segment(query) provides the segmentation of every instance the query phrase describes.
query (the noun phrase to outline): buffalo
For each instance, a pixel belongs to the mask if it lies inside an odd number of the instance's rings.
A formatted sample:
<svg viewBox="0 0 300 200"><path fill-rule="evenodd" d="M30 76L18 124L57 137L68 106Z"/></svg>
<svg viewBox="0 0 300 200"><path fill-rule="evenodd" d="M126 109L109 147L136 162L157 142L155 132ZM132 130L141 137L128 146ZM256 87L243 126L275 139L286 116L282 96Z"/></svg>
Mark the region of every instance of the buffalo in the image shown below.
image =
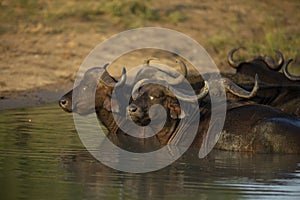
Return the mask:
<svg viewBox="0 0 300 200"><path fill-rule="evenodd" d="M145 144L144 140L131 137L125 133L120 129L115 121L113 114L114 113L121 122L121 124L125 124L129 122L124 111L123 103L117 101L117 99L112 95L114 88L121 97L120 99L125 101L129 99L132 86L125 84L127 75L126 77L125 69L119 81L112 77L106 70L108 64L103 67L92 68L85 73L83 78L79 85L59 99L59 104L64 111L69 112L75 112L81 115L85 115L95 111L99 119L108 130L110 139L119 144L121 140L136 144ZM235 93L240 92L240 95L246 97L255 95L257 88L254 88L252 92L246 92L248 91L241 92L241 88L239 88L228 80L227 79L226 83L232 92ZM159 137L155 136L147 140L148 146L152 148L161 146L165 142L161 142ZM198 98L202 98L204 92L208 90L207 85L198 96ZM173 116L179 115L178 114L175 106L172 115ZM93 93L95 93L95 99L91 98ZM137 82L140 83L145 79L142 79ZM174 77L174 82L179 77ZM72 99L75 94L75 98L72 103ZM166 72L166 76L168 76L169 72ZM183 66L182 62L180 66ZM127 146L126 148L131 148ZM141 77L145 78L145 76Z"/></svg>
<svg viewBox="0 0 300 200"><path fill-rule="evenodd" d="M190 96L175 90L170 91L166 88L159 85L152 84L148 84L148 77L141 72L136 78L134 82L130 85L125 84L127 75L125 68L119 81L108 74L106 70L108 63L103 67L99 67L88 70L79 85L61 98L59 104L66 112L74 112L83 115L96 111L98 118L108 130L108 136L110 140L128 150L132 150L136 145L143 148L136 151L146 151L158 149L162 146L171 142L176 131L176 124L185 117L185 113L181 111L177 97L182 97L181 100L186 102L195 101L199 101L200 106L193 110L200 111L201 115L201 123L195 125L199 129L194 145L201 146L204 135L206 131L210 114L209 110L210 106L209 101L205 100L209 89L205 81L201 84L203 87L199 89L196 96ZM229 113L226 119L224 130L217 145L220 149L246 151L261 152L275 152L298 153L297 145L297 141L300 141L296 132L299 131L299 123L298 119L274 108L261 105L248 105L230 102L227 112ZM132 120L141 126L145 126L151 122L148 112L151 104L150 100L156 98L160 99L156 103L161 104L167 111L167 124L160 133L154 136L146 139L132 137L119 128L114 118L113 113L115 113L122 124L127 124ZM246 139L244 143L238 140L234 140L235 143L229 143L226 139L232 132L233 136L237 132L243 123L247 128L243 132L245 135L248 131L254 141L260 132L267 131L265 135L280 137L285 137L284 133L276 130L281 130L285 128L291 136L281 140L268 141L263 137L259 139L258 143L250 144L245 150L241 147L234 149L233 147L239 142L242 144L248 144L250 139L244 135L240 135L240 140ZM226 88L235 95L239 94L241 98L245 98L250 99L255 97L259 91L257 76L252 91L248 92L239 87L228 79L221 79ZM169 72L157 70L161 81L165 77L170 77L166 80L176 85L181 83L177 80L183 80L182 76L187 76L183 62L179 63L182 71L184 75L174 76ZM251 128L246 120L242 123L233 121L235 115L242 115L246 118L252 119L254 117L248 115L253 112L255 116L263 116L253 119ZM112 94L114 89L121 97L119 99L129 99L132 90L133 97L130 104L126 109ZM146 98L150 91L157 92L160 94L151 95ZM74 94L76 98L72 106L72 97ZM154 73L151 77L155 77L155 69L150 68ZM279 145L279 148L275 149L275 143ZM89 98L94 93L95 99ZM262 148L261 143L264 143L266 148ZM176 98L172 93L176 92Z"/></svg>
<svg viewBox="0 0 300 200"><path fill-rule="evenodd" d="M274 108L267 106L255 104L241 104L232 102L228 102L226 118L224 128L216 145L215 148L224 150L241 151L267 153L300 153L300 119ZM150 83L145 85L140 85L139 93L131 103L128 108L128 113L133 121L143 126L147 125L150 121L149 114L149 109L155 104L161 104L168 113L166 123L170 127L174 127L183 116L181 108L178 105L178 93L176 96L164 86ZM210 119L211 107L210 102L204 99L199 99L200 103L199 110L201 117L196 138L192 145L200 148L203 143L203 139L208 130L209 121L214 119ZM160 132L160 138L163 143L171 143L177 130L168 128L172 132ZM184 98L183 100L189 100Z"/></svg>
<svg viewBox="0 0 300 200"><path fill-rule="evenodd" d="M275 61L271 56L256 56L253 60L248 62L237 63L232 59L234 52L241 48L235 48L229 54L228 59L232 66L237 66L237 74L221 73L223 80L232 80L244 89L249 90L253 87L253 79L252 75L256 77L255 83L257 84L257 77L259 77L259 86L255 85L253 93L245 96L237 95L232 95L232 92L227 92L227 98L233 101L237 101L241 103L248 103L261 104L271 106L298 117L300 117L300 84L299 86L300 76L292 75L288 70L288 66L294 59L290 59L285 63L283 55L280 51L275 51L279 60ZM187 79L191 84L194 90L199 92L199 88L203 87L204 81L201 75L189 74L186 71L185 75ZM204 74L203 76L207 79L214 77L214 74ZM278 72L282 68L283 73Z"/></svg>
<svg viewBox="0 0 300 200"><path fill-rule="evenodd" d="M249 61L237 63L239 62L234 61L233 56L235 52L242 48L235 48L229 52L228 57L228 61L230 65L236 69L236 74L222 73L222 76L229 78L235 82L240 86L245 89L249 89L254 85L251 83L253 80L252 76L258 74L259 78L259 89L254 97L246 99L235 96L227 92L227 97L233 101L237 101L241 103L250 103L268 105L282 110L283 111L298 117L300 117L300 87L299 83L300 77L292 74L288 71L288 65L293 61L290 59L285 63L283 55L280 51L275 51L277 55L278 59L277 61L269 56L257 56L253 59ZM202 78L198 78L198 82L203 82ZM278 72L282 68L283 73Z"/></svg>
<svg viewBox="0 0 300 200"><path fill-rule="evenodd" d="M121 124L127 124L126 113L123 106L122 108L123 102L119 102L120 100L126 102L130 97L132 86L127 84L126 83L127 76L124 69L121 77L119 81L110 75L106 70L109 65L107 64L102 67L97 67L90 69L85 73L81 82L74 89L63 95L59 101L59 104L62 109L67 112L74 112L84 116L95 111L99 119L109 132L108 136L112 141L118 145L122 145L122 148L130 150L141 145L144 147L147 146L151 149L158 146L159 142L155 136L147 140L147 145L144 140L132 137L119 128L113 116L117 117ZM156 68L149 65L149 60L145 62L147 66L140 71L146 70L142 73L138 73L135 81L146 77L150 75L152 77L158 77L161 79L166 79L174 84L180 83L185 78L169 72L165 72L161 70L156 70ZM179 62L182 72L185 73L186 69L185 65L180 60ZM116 96L113 96L113 90L117 93L119 101L118 102ZM95 99L92 99L93 94L95 94ZM122 143L119 141L127 141ZM145 151L146 148L141 151Z"/></svg>
<svg viewBox="0 0 300 200"><path fill-rule="evenodd" d="M235 48L231 50L228 54L228 62L230 66L236 69L236 74L241 74L252 77L256 74L260 77L260 81L267 84L286 85L295 85L295 84L299 85L299 77L290 74L287 69L288 64L292 61L291 59L286 62L285 63L283 55L280 51L276 51L277 56L279 61L275 61L272 57L268 56L257 56L252 59L253 60L237 63L239 62L234 61L233 56L235 52L236 52L243 47ZM284 73L280 73L279 70L283 68Z"/></svg>
<svg viewBox="0 0 300 200"><path fill-rule="evenodd" d="M251 104L245 105L243 104L227 109L227 113L224 127L217 144L216 144L215 148L224 150L245 151L267 153L300 153L300 119L274 108L268 106Z"/></svg>
<svg viewBox="0 0 300 200"><path fill-rule="evenodd" d="M123 95L131 94L127 91L129 86L125 84L127 76L124 69L121 77L118 81L107 72L108 63L102 67L95 67L86 71L81 82L74 89L63 95L59 101L59 104L62 109L67 112L73 112L81 115L85 115L96 112L98 118L108 131L107 137L114 143L129 151L142 151L135 149L143 145L143 152L148 147L157 146L150 141L148 146L147 144L137 138L131 137L120 129L113 114L120 119L123 124L127 122L126 116L122 115L122 103L119 102L112 96L114 88L119 95ZM120 98L125 100L128 96L124 96ZM93 94L95 94L95 99L92 99Z"/></svg>
<svg viewBox="0 0 300 200"><path fill-rule="evenodd" d="M133 83L129 84L126 84L127 76L125 68L123 68L123 71L119 81L110 75L107 71L108 63L101 67L95 67L86 71L80 84L60 98L59 104L62 109L67 112L75 112L82 115L90 114L95 110L100 120L101 120L108 129L110 131L116 127L109 127L113 120L110 119L107 112L113 112L120 113L120 107L122 104L112 97L113 89L118 95L122 96L118 99L123 99L124 101L130 97L131 88ZM139 70L135 78L134 83L146 78L155 77L159 80L167 80L171 84L180 84L184 79L187 73L186 65L181 61L176 61L180 66L182 74L175 73L171 71L164 71L150 64L152 58L145 60L145 67ZM75 93L76 96L75 101L72 106L72 97ZM93 93L95 93L95 100L91 99ZM119 91L118 88L122 88Z"/></svg>
<svg viewBox="0 0 300 200"><path fill-rule="evenodd" d="M246 103L251 103L267 105L273 107L277 108L283 111L293 115L297 117L300 117L300 85L288 85L284 86L280 85L276 86L277 85L273 85L259 84L259 89L254 97L249 99ZM237 101L241 101L242 102L246 100L244 99L240 99ZM252 86L244 86L245 88L246 89ZM232 98L236 98L234 97L229 97Z"/></svg>
<svg viewBox="0 0 300 200"><path fill-rule="evenodd" d="M257 85L255 86L256 90L253 90L253 94L243 95L245 96L237 95L232 95L232 92L227 92L227 98L233 101L237 101L241 103L249 103L269 105L270 106L275 107L295 116L300 117L300 85L295 84L291 84L285 85L279 83L275 84L264 83L261 81L261 77L259 77L259 90ZM241 73L233 74L225 73L221 73L221 76L225 78L222 80L233 80L241 87L249 91L253 86L253 78L248 75L244 77ZM284 74L277 72L278 66L282 67L283 58L282 54L277 50L279 60L277 65L273 64L276 62L269 56L262 57L257 55L256 62L260 61L268 65L261 66L263 70L273 72L273 71L281 76ZM203 77L199 74L193 73L188 74L186 68L187 67L181 67L184 75L191 85L196 92L199 92L202 87L203 87L204 81ZM148 73L149 69L147 66L142 70L140 72L141 75L136 77L135 84L136 82L135 88L139 86L140 82L144 82L142 78L147 79L152 78L155 70L152 66L151 71L153 73ZM214 79L215 74L212 73L208 74L202 75L207 79ZM291 60L287 61L289 62L283 64L283 71L286 71L287 65ZM176 80L177 87L179 85L179 78L172 78ZM161 80L172 80L171 76ZM287 71L288 74L295 79L297 77L292 75ZM185 65L181 60L181 66L185 66ZM173 85L175 81L171 81L171 85ZM268 74L263 74L264 77L268 76ZM255 83L257 84L257 75ZM259 69L257 73L260 73ZM177 77L183 77L182 75ZM251 66L255 68L255 66ZM147 74L151 74L150 76Z"/></svg>

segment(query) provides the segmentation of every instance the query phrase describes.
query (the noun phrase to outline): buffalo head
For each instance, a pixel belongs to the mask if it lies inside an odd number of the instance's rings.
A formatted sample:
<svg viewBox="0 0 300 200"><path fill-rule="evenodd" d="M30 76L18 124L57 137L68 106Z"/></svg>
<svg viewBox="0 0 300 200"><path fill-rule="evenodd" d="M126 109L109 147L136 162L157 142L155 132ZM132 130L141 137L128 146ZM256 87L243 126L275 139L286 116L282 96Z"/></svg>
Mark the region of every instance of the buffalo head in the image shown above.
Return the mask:
<svg viewBox="0 0 300 200"><path fill-rule="evenodd" d="M97 67L90 69L85 73L83 78L80 84L66 94L59 100L59 104L62 109L67 112L75 112L81 115L85 115L91 113L96 110L100 108L105 108L109 111L113 110L112 109L111 105L115 106L117 111L118 107L118 104L113 105L113 100L111 103L111 98L112 90L124 84L126 80L126 72L124 67L122 76L119 81L110 76L106 70L108 63L102 67ZM90 98L95 94L95 99Z"/></svg>
<svg viewBox="0 0 300 200"><path fill-rule="evenodd" d="M228 57L228 63L236 69L236 74L241 75L248 76L253 76L256 74L258 74L262 83L276 85L299 85L300 76L293 75L289 72L287 66L291 63L292 59L290 59L285 63L282 53L279 51L275 51L279 60L275 61L272 57L268 56L258 56L249 61L241 62L237 62L233 60L233 55L239 48L235 48L229 52ZM283 73L278 72L282 68Z"/></svg>
<svg viewBox="0 0 300 200"><path fill-rule="evenodd" d="M278 71L280 70L284 62L284 58L282 53L280 51L276 50L275 51L276 55L277 53L278 60L276 61L271 57L267 55L268 56L257 56L252 60L249 62L257 63L260 67L271 70ZM240 48L235 48L231 50L228 54L228 62L232 67L237 68L237 69L241 67L244 62L239 63L235 61L234 61L233 57L234 53L240 49L246 49L243 47L238 47Z"/></svg>
<svg viewBox="0 0 300 200"><path fill-rule="evenodd" d="M182 119L185 115L184 111L181 109L178 101L173 93L162 85L158 84L147 84L139 88L138 94L133 97L133 101L131 103L128 107L128 113L133 121L138 124L144 126L150 124L150 108L154 105L158 104L164 107L167 113L167 117L171 119ZM186 98L185 95L182 95L183 98Z"/></svg>

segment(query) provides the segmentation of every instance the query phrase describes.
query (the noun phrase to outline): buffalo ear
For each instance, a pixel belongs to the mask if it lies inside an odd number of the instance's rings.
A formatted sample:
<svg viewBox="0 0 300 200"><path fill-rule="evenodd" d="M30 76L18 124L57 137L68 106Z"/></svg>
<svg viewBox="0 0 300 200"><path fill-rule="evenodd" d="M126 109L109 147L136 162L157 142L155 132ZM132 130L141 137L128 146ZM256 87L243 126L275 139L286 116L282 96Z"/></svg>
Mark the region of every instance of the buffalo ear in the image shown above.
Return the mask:
<svg viewBox="0 0 300 200"><path fill-rule="evenodd" d="M104 99L103 106L107 111L111 111L111 105L110 98L107 97Z"/></svg>
<svg viewBox="0 0 300 200"><path fill-rule="evenodd" d="M181 109L179 104L176 102L177 103L173 102L171 103L169 103L168 108L169 106L170 113L170 117L173 119L183 119L186 115L184 111L184 110Z"/></svg>
<svg viewBox="0 0 300 200"><path fill-rule="evenodd" d="M106 97L103 103L103 106L107 111L117 113L119 112L119 108L118 101L116 99L112 98Z"/></svg>

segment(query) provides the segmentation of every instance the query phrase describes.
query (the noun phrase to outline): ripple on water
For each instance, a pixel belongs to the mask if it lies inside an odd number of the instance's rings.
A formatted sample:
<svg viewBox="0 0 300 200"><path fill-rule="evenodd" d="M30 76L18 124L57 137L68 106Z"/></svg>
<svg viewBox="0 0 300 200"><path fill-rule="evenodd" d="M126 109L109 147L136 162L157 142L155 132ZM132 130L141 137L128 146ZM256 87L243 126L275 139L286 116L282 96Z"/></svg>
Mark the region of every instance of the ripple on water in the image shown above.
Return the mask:
<svg viewBox="0 0 300 200"><path fill-rule="evenodd" d="M219 151L215 150L202 160L197 159L198 149L193 150L171 165L158 171L142 174L134 174L121 172L108 168L93 158L82 145L74 127L72 115L64 112L55 104L38 107L0 111L0 178L1 196L5 199L16 199L20 198L31 199L130 199L217 199L300 199L300 174L299 169L300 158L296 155L289 155L253 154Z"/></svg>

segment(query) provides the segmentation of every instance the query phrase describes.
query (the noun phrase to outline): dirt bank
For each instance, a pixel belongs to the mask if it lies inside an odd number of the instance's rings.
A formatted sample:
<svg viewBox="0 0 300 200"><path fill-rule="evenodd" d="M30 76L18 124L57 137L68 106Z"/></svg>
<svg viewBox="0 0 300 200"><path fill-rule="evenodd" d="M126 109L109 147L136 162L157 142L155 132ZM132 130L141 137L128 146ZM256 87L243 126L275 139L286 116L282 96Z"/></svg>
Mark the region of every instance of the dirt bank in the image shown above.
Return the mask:
<svg viewBox="0 0 300 200"><path fill-rule="evenodd" d="M169 3L162 0L139 1L131 0L120 1L79 2L74 0L62 1L55 0L50 2L41 0L28 3L21 1L0 1L1 12L0 17L0 110L23 106L31 106L40 105L44 103L56 101L60 95L71 88L76 73L83 60L96 45L115 34L128 29L147 26L156 26L174 29L190 36L204 46L221 70L229 70L226 60L227 52L236 46L247 46L247 55L262 54L274 54L272 49L280 49L286 57L299 57L300 39L300 15L299 10L300 6L299 1L257 1L235 0L226 2L222 1L183 1L176 0ZM131 62L135 61L140 62L150 55L146 55L136 58L127 58ZM119 73L118 69L111 68L111 72L115 75Z"/></svg>

